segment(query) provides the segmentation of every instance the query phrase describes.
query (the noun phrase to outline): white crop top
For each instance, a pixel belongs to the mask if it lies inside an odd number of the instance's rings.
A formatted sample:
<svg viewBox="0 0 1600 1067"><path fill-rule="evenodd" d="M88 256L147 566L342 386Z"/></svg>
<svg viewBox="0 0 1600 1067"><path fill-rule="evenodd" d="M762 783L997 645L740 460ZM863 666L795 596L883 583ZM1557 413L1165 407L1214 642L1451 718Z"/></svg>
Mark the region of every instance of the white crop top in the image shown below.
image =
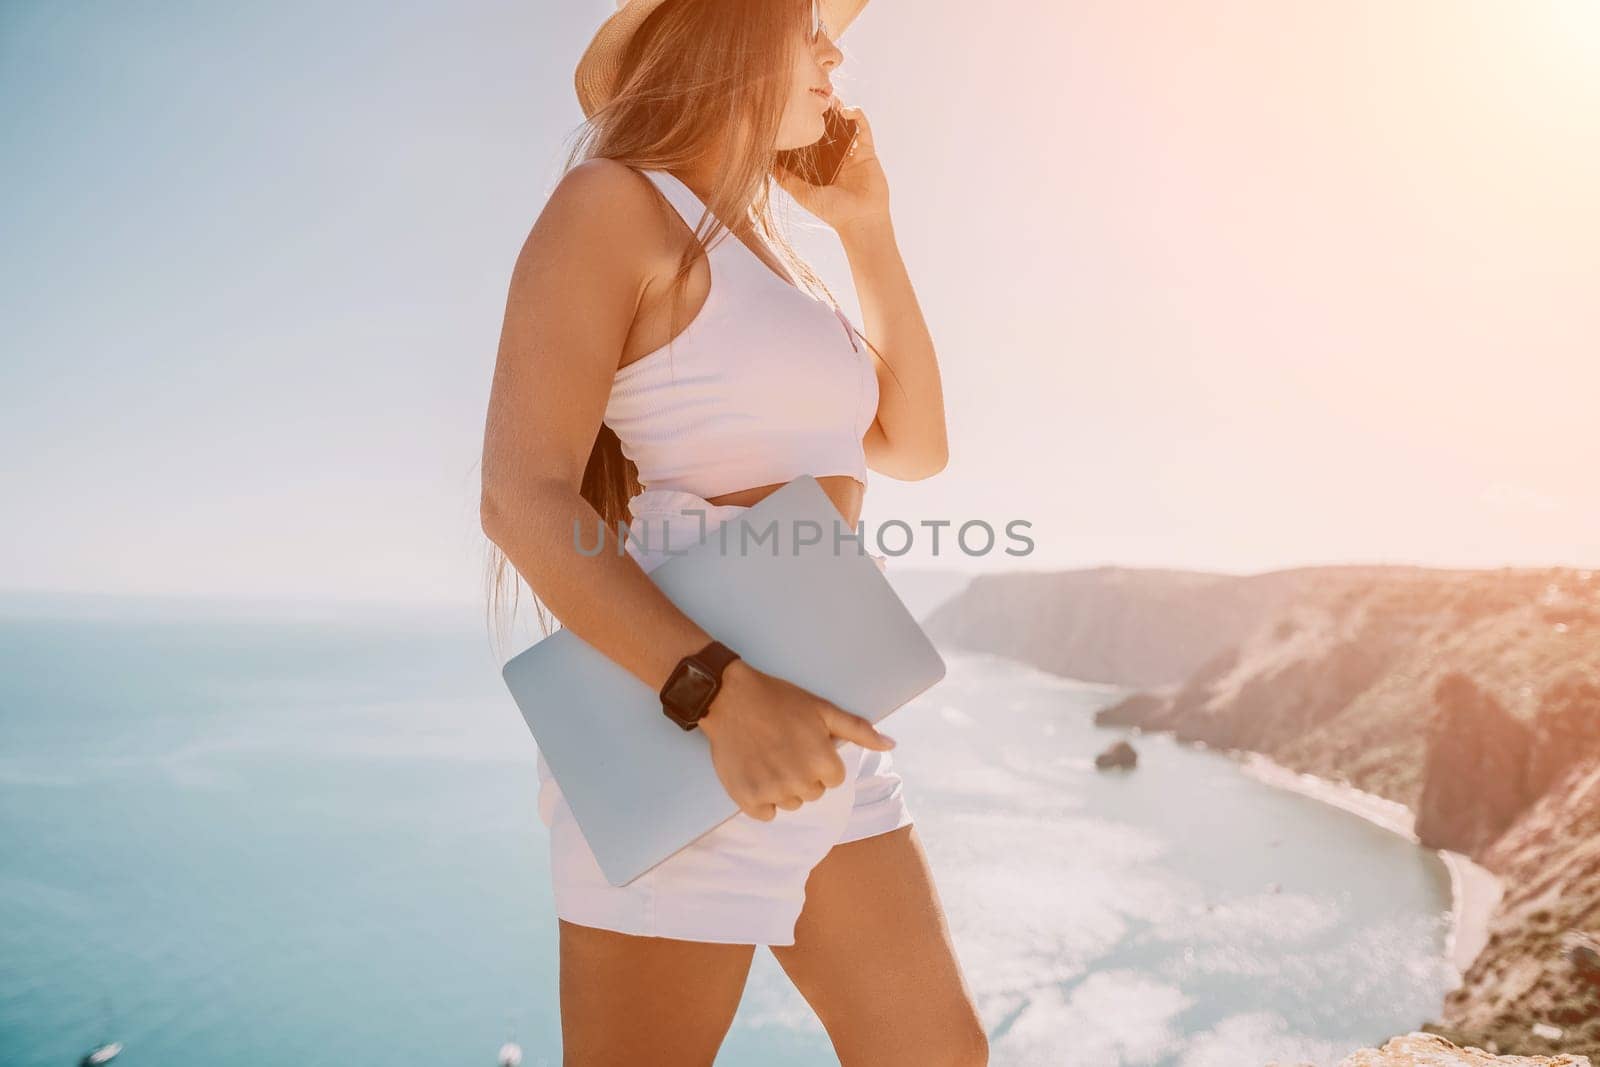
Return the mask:
<svg viewBox="0 0 1600 1067"><path fill-rule="evenodd" d="M879 387L870 351L846 316L782 278L737 237L725 229L707 252L712 281L704 305L683 331L667 345L617 370L603 420L618 436L623 453L636 464L641 485L646 489L687 491L703 498L790 480L801 475L849 475L866 484L868 476L862 440L878 413ZM665 170L644 172L694 231L705 208L696 193Z"/></svg>

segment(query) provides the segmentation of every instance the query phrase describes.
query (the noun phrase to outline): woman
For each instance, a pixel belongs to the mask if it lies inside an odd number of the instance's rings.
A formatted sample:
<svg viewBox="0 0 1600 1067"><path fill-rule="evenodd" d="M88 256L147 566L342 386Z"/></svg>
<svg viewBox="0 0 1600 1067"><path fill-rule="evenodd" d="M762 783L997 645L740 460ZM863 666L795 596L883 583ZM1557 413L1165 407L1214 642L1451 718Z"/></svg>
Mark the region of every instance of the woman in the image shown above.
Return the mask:
<svg viewBox="0 0 1600 1067"><path fill-rule="evenodd" d="M929 478L946 464L945 422L936 356L890 226L887 184L863 113L846 107L862 133L833 185L816 188L774 169L775 152L818 142L841 54L833 40L866 0L624 0L588 48L576 78L588 133L532 230L514 268L490 405L483 469L482 527L540 599L578 635L659 692L683 659L712 643L646 576L662 560L660 531L712 529L801 474L813 474L851 528L858 522L869 468L902 480ZM539 814L549 827L560 940L562 1022L566 1064L710 1064L732 1022L757 944L766 944L819 1016L844 1064L985 1064L988 1051L885 737L866 720L735 658L698 722L739 814L625 887L603 879L541 754ZM854 328L773 225L767 194L773 179L840 235L875 345ZM628 522L624 554L612 538ZM590 553L598 527L606 550Z"/></svg>

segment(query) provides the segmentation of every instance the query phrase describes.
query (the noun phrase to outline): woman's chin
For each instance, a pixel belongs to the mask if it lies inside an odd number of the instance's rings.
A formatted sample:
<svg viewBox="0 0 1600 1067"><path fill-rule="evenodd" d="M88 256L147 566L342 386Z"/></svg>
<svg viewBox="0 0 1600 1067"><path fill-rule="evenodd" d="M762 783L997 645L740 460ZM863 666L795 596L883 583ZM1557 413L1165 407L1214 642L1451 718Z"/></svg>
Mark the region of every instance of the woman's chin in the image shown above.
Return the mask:
<svg viewBox="0 0 1600 1067"><path fill-rule="evenodd" d="M814 123L808 124L806 139L800 147L807 147L820 141L826 133L827 125L819 113Z"/></svg>

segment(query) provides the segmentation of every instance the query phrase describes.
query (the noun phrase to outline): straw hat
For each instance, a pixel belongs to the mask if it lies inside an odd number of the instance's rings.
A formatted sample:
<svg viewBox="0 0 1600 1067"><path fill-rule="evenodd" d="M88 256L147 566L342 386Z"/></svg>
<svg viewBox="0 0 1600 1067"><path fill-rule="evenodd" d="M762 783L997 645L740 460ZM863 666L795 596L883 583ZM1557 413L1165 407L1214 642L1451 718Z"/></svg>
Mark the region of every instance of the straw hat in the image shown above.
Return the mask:
<svg viewBox="0 0 1600 1067"><path fill-rule="evenodd" d="M599 28L580 60L575 73L575 86L580 104L587 118L592 117L612 95L622 56L634 32L665 0L616 0L617 10ZM866 5L867 0L819 0L823 18L833 39L837 40Z"/></svg>

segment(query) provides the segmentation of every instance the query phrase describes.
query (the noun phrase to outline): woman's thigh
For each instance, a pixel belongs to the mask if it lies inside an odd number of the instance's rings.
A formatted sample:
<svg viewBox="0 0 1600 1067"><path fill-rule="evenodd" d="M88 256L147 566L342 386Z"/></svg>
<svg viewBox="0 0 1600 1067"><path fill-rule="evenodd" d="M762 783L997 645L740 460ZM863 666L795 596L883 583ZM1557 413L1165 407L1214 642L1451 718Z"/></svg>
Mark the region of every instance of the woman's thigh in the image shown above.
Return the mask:
<svg viewBox="0 0 1600 1067"><path fill-rule="evenodd" d="M772 953L824 1024L844 1067L862 1064L973 1067L987 1062L987 1038L953 949L947 924L915 823L895 830L835 846L812 871L807 882L805 906L796 925L794 946L771 946Z"/></svg>
<svg viewBox="0 0 1600 1067"><path fill-rule="evenodd" d="M633 935L558 920L560 933L559 979L565 1067L581 1065L659 1064L663 1067L710 1067L737 1011L753 957L754 945L716 943Z"/></svg>

